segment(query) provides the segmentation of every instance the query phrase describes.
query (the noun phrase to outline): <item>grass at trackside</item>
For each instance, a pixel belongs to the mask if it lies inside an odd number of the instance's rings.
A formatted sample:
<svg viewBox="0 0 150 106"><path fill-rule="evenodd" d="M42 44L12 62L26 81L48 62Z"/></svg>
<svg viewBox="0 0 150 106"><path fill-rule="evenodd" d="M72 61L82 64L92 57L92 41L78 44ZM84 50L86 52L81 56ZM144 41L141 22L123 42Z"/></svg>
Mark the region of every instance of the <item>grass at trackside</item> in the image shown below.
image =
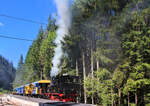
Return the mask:
<svg viewBox="0 0 150 106"><path fill-rule="evenodd" d="M5 90L1 88L0 89L0 95L5 94L10 94L11 92L12 91Z"/></svg>

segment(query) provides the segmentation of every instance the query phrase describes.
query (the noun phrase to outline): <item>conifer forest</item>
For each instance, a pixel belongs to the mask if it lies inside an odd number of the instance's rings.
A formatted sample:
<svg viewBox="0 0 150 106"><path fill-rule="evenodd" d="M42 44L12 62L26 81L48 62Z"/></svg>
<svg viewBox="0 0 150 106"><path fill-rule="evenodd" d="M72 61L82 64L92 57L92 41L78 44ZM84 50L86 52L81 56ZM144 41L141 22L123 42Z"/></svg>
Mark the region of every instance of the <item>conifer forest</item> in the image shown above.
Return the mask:
<svg viewBox="0 0 150 106"><path fill-rule="evenodd" d="M70 6L71 16L71 24L67 33L60 42L62 46L63 55L61 56L58 75L61 75L66 73L70 75L79 76L81 81L80 97L79 100L81 103L94 104L106 106L150 106L150 0L74 0L73 4ZM14 88L18 86L36 81L43 79L50 79L52 67L56 65L52 63L55 52L55 48L58 45L54 42L57 36L57 31L59 27L57 23L56 19L49 15L49 17L46 29L41 25L37 38L33 42L29 49L26 57L20 56L20 61L19 61L17 69L11 69L9 72L5 71L10 77L11 82L14 78L13 86ZM17 75L11 75L13 70ZM4 59L4 63L8 64ZM9 66L11 67L11 63Z"/></svg>

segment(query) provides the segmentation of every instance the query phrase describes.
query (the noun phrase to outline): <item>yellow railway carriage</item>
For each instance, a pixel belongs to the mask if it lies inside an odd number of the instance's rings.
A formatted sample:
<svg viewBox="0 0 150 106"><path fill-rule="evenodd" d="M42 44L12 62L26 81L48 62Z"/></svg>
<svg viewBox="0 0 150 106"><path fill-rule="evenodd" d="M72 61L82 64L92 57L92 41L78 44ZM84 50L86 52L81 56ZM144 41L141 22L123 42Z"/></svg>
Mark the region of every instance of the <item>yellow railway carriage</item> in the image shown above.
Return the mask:
<svg viewBox="0 0 150 106"><path fill-rule="evenodd" d="M33 94L33 95L45 93L47 92L47 89L51 82L50 80L41 80L39 81L31 83L34 85Z"/></svg>

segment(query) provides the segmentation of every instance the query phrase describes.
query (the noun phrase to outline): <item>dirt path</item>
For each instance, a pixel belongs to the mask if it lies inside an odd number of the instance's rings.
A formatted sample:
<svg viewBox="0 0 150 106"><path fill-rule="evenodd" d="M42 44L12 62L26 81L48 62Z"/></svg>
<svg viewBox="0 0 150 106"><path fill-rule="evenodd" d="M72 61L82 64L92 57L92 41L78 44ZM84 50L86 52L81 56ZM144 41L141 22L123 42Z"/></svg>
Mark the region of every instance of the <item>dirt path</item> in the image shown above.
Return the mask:
<svg viewBox="0 0 150 106"><path fill-rule="evenodd" d="M19 106L17 105L12 102L4 95L0 95L0 106Z"/></svg>

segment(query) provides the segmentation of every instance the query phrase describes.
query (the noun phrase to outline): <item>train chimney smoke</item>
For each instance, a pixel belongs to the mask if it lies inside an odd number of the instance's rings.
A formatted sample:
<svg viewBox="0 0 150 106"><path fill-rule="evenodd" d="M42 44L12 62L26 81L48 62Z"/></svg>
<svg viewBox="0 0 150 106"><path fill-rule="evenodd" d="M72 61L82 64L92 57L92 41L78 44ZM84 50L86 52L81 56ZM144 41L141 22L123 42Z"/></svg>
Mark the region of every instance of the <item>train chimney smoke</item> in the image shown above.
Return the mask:
<svg viewBox="0 0 150 106"><path fill-rule="evenodd" d="M71 24L71 14L69 6L69 0L55 0L56 5L57 9L58 19L57 17L57 22L56 22L58 26L58 28L57 33L56 31L57 36L55 40L56 45L55 52L52 62L53 66L51 70L50 75L52 77L57 75L59 71L59 67L61 60L61 58L63 54L62 46L61 41L63 41L63 39L67 34L68 36L68 29L70 28Z"/></svg>

